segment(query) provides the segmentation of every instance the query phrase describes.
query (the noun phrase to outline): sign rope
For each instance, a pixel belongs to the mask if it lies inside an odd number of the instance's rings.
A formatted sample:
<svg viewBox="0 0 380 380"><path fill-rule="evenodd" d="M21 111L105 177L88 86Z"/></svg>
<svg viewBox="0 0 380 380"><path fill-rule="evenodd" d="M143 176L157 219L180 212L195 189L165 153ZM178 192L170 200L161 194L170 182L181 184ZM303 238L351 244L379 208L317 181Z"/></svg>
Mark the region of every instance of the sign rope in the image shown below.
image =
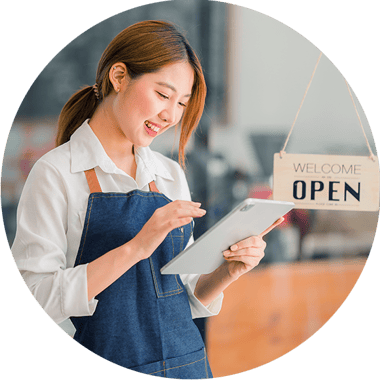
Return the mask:
<svg viewBox="0 0 380 380"><path fill-rule="evenodd" d="M279 153L281 158L284 153L286 153L285 150L286 147L295 124L304 101L306 97L307 93L309 89L319 63L322 56L322 52L321 51L309 82L308 84L302 100L292 125L287 137L284 145L282 149Z"/></svg>
<svg viewBox="0 0 380 380"><path fill-rule="evenodd" d="M362 124L361 119L359 114L354 100L348 84L346 80L345 80L348 90L349 93L352 101L361 127L365 138L368 149L369 149L370 157L373 161L375 161L375 157L370 146L368 139L365 132L364 128Z"/></svg>
<svg viewBox="0 0 380 380"><path fill-rule="evenodd" d="M281 159L284 153L285 155L285 149L287 145L300 111L309 89L320 61L320 60L322 56L322 52L321 51L309 82L305 91L303 98L299 107L292 125L288 134L285 142L283 148L280 150L279 155ZM359 114L354 100L348 84L346 80L345 80L348 90L349 93L352 101L363 133L365 138L368 149L369 149L370 157L374 162L375 160L375 156L373 153L371 148L367 137Z"/></svg>

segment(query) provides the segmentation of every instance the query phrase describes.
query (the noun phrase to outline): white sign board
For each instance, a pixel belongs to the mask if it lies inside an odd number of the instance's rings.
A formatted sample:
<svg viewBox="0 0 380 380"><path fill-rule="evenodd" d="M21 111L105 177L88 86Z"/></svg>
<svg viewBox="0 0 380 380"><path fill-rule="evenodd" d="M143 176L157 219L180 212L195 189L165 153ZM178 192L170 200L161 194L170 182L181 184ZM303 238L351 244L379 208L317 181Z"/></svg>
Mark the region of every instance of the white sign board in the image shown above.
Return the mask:
<svg viewBox="0 0 380 380"><path fill-rule="evenodd" d="M379 211L379 170L378 157L373 161L370 157L356 156L324 155L292 154L284 153L281 158L277 152L274 156L273 200L291 201L297 204L295 208L361 211Z"/></svg>

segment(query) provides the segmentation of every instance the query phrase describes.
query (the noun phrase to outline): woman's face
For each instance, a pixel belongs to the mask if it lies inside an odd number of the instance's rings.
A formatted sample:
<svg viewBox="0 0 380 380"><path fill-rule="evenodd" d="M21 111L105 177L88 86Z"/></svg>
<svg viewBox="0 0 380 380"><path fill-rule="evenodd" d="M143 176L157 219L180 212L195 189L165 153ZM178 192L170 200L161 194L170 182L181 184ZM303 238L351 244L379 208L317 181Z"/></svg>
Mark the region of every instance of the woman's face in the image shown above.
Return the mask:
<svg viewBox="0 0 380 380"><path fill-rule="evenodd" d="M115 97L113 104L113 113L117 126L127 139L136 146L148 146L156 136L165 132L166 130L175 125L180 121L183 114L189 101L194 79L194 70L188 62L180 62L165 66L156 72L143 75L134 80L127 79L122 81L120 91Z"/></svg>

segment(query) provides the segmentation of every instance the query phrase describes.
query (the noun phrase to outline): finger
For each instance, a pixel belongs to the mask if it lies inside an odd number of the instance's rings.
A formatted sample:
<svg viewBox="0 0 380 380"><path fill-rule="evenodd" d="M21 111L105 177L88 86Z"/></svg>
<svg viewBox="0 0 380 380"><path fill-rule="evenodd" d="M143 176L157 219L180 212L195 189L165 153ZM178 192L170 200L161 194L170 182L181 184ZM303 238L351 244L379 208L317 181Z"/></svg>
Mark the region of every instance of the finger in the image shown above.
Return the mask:
<svg viewBox="0 0 380 380"><path fill-rule="evenodd" d="M199 208L177 208L170 212L170 216L176 218L180 218L192 216L190 217L200 217L205 215L206 214L206 210Z"/></svg>
<svg viewBox="0 0 380 380"><path fill-rule="evenodd" d="M183 200L178 200L171 202L165 206L176 207L180 207L191 208L193 207L198 208L202 205L201 204L200 202L196 202Z"/></svg>
<svg viewBox="0 0 380 380"><path fill-rule="evenodd" d="M169 226L174 229L174 228L179 227L185 225L189 223L194 219L192 218L198 218L202 217L206 214L206 210L200 209L175 209L174 211L169 213L169 215L166 215L165 219L166 219Z"/></svg>
<svg viewBox="0 0 380 380"><path fill-rule="evenodd" d="M166 231L168 232L174 230L174 229L182 227L192 222L193 218L191 217L184 217L186 218L182 218L174 219L167 223L168 230Z"/></svg>
<svg viewBox="0 0 380 380"><path fill-rule="evenodd" d="M252 236L250 237L245 239L241 241L236 243L230 247L231 252L232 251L237 251L241 249L252 247L264 247L266 244L260 236Z"/></svg>
<svg viewBox="0 0 380 380"><path fill-rule="evenodd" d="M241 249L237 251L233 251L227 250L223 252L224 257L233 258L239 257L241 256L258 257L262 258L264 255L264 250L261 248L244 248L246 249Z"/></svg>
<svg viewBox="0 0 380 380"><path fill-rule="evenodd" d="M243 256L233 257L234 258L225 257L225 260L229 262L239 262L245 264L245 265L253 267L258 265L262 258L263 257L255 257L247 256L241 255Z"/></svg>
<svg viewBox="0 0 380 380"><path fill-rule="evenodd" d="M280 218L264 231L260 234L258 236L262 237L268 233L280 224L285 220L284 217L282 217Z"/></svg>
<svg viewBox="0 0 380 380"><path fill-rule="evenodd" d="M197 202L183 201L174 201L164 206L159 209L162 216L166 215L170 217L172 216L177 217L183 217L190 216L197 217L202 216L206 214L206 210L200 208L201 204Z"/></svg>
<svg viewBox="0 0 380 380"><path fill-rule="evenodd" d="M181 202L177 204L173 204L173 205L170 211L179 216L189 216L198 217L202 216L206 214L206 210L200 208L201 203L196 203L190 202L184 201L186 202Z"/></svg>

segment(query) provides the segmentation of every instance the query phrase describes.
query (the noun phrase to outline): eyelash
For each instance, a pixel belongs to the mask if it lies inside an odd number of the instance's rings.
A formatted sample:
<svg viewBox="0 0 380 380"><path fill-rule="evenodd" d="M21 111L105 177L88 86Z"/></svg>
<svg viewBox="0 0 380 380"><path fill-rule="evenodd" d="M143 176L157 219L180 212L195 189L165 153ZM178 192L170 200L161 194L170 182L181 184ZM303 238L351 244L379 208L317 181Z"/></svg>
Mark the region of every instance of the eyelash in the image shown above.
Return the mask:
<svg viewBox="0 0 380 380"><path fill-rule="evenodd" d="M157 94L161 97L167 100L169 99L169 97L157 91ZM187 105L183 103L179 103L179 105L185 108L187 107Z"/></svg>

